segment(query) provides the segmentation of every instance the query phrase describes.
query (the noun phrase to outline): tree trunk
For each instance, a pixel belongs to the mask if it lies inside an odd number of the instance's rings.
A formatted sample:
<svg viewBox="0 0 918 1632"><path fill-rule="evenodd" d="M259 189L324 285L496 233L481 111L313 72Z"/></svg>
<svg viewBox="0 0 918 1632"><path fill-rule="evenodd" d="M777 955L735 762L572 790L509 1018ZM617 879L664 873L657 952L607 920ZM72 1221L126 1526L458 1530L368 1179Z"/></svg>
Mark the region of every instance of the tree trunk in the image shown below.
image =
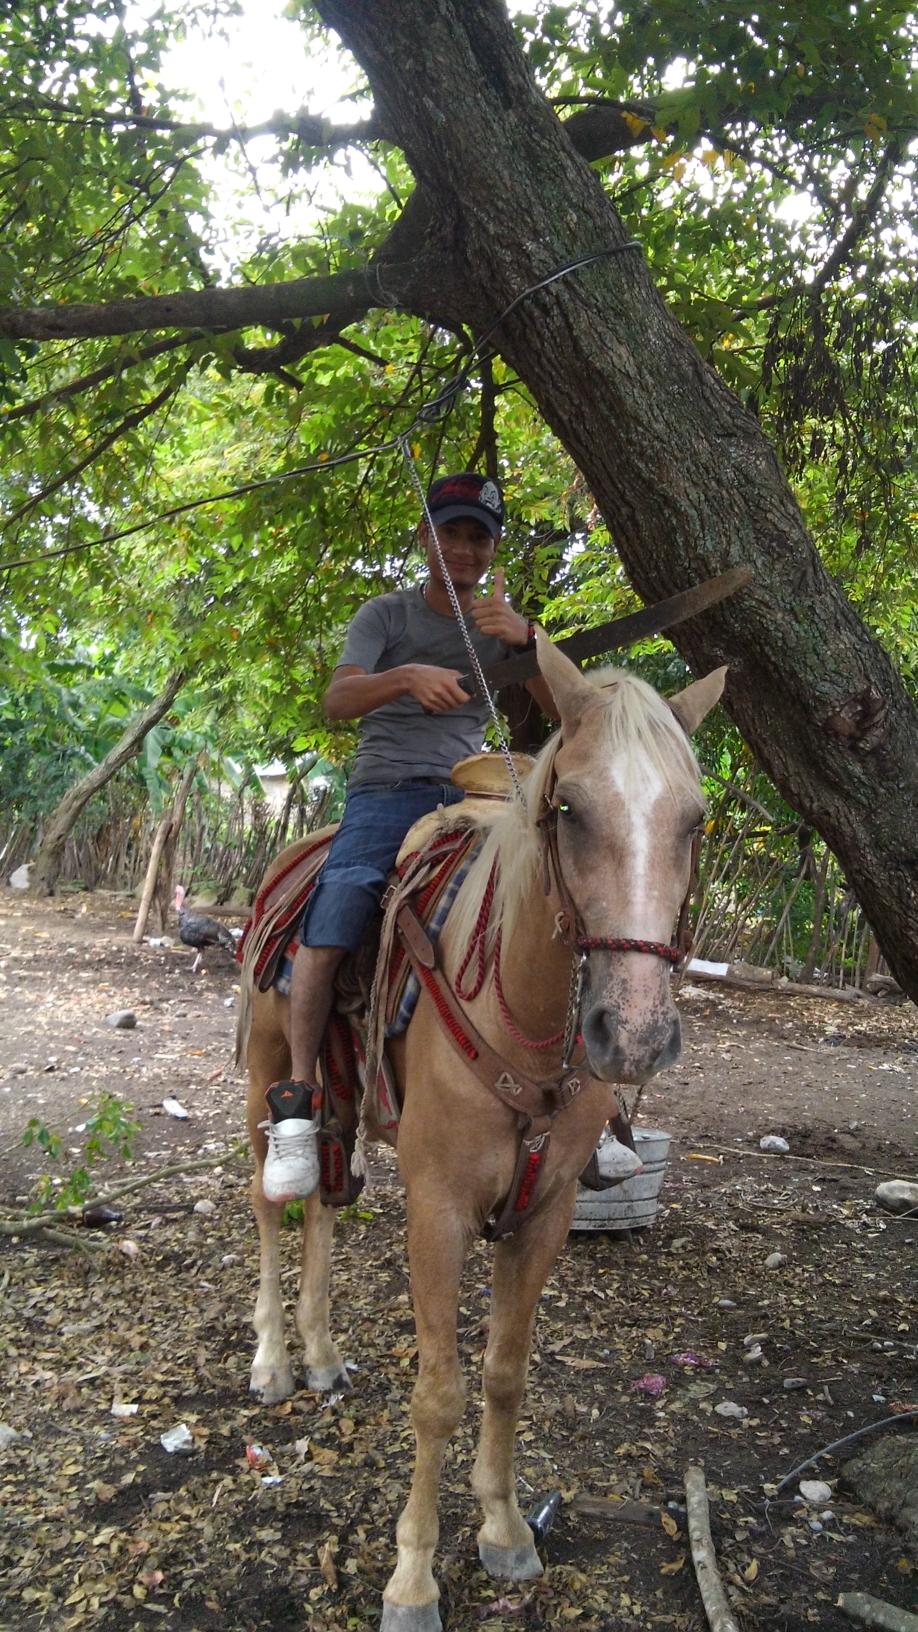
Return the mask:
<svg viewBox="0 0 918 1632"><path fill-rule="evenodd" d="M94 794L129 760L138 753L147 733L168 712L185 678L185 671L175 671L158 697L130 721L122 736L102 761L68 790L51 816L45 829L30 879L30 888L35 894L53 895L59 875L66 841L80 814Z"/></svg>
<svg viewBox="0 0 918 1632"><path fill-rule="evenodd" d="M182 823L188 794L197 769L198 755L194 755L187 763L172 804L162 817L154 837L139 908L132 936L133 943L139 944L143 938L151 906L156 895L160 934L165 930L169 902L172 894L172 880L176 842Z"/></svg>
<svg viewBox="0 0 918 1632"><path fill-rule="evenodd" d="M132 942L139 945L144 936L158 876L161 858L169 832L172 817L171 810L163 815L156 830L152 845L136 920L132 934Z"/></svg>
<svg viewBox="0 0 918 1632"><path fill-rule="evenodd" d="M633 585L648 602L743 562L755 570L752 588L674 631L673 640L696 674L728 662L727 709L786 798L824 836L844 868L896 977L914 999L918 993L918 715L895 668L821 564L792 493L755 418L742 406L675 323L658 294L640 247L631 249L611 201L536 87L499 0L317 0L317 10L356 56L369 76L384 129L402 146L419 185L411 220L428 224L414 247L414 267L424 272L430 319L463 321L481 335L524 289L570 262L608 248L619 251L519 301L490 339L521 377L591 486ZM398 229L376 271L384 286L387 263L397 269Z"/></svg>
<svg viewBox="0 0 918 1632"><path fill-rule="evenodd" d="M822 938L827 892L827 881L830 859L828 851L826 851L817 874L812 911L812 926L809 947L800 976L801 981L805 983L812 982L815 973L816 963Z"/></svg>
<svg viewBox="0 0 918 1632"><path fill-rule="evenodd" d="M173 882L176 850L189 793L198 769L199 755L195 754L186 764L169 815L169 824L156 884L155 895L160 933L165 932L174 894Z"/></svg>

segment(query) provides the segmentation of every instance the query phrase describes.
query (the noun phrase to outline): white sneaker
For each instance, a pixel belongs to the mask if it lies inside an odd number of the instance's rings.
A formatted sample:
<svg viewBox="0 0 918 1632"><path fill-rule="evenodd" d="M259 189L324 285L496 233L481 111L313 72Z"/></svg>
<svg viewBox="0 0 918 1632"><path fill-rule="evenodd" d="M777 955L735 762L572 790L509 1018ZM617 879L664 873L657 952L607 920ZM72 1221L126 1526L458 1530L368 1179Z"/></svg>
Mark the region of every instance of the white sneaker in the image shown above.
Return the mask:
<svg viewBox="0 0 918 1632"><path fill-rule="evenodd" d="M268 1147L262 1177L263 1193L269 1201L279 1202L306 1198L317 1189L319 1181L319 1164L317 1146L318 1120L287 1118L278 1122L268 1119L257 1125L266 1135Z"/></svg>

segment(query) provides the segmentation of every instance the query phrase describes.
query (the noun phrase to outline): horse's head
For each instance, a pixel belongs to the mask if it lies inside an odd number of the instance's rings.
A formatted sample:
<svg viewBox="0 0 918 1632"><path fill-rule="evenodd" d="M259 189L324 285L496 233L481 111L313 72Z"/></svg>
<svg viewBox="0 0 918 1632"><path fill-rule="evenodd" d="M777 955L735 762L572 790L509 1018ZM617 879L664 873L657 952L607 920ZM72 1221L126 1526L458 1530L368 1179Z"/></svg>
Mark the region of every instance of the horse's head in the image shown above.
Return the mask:
<svg viewBox="0 0 918 1632"><path fill-rule="evenodd" d="M538 661L558 707L562 727L542 810L562 901L575 921L571 933L591 947L582 1013L582 1031L593 1074L610 1082L640 1083L678 1059L681 1047L680 1022L670 991L672 960L665 954L690 887L694 842L703 822L704 806L698 769L688 738L721 696L727 669L721 667L666 702L641 681L622 672L605 671L594 680L585 676L539 632Z"/></svg>

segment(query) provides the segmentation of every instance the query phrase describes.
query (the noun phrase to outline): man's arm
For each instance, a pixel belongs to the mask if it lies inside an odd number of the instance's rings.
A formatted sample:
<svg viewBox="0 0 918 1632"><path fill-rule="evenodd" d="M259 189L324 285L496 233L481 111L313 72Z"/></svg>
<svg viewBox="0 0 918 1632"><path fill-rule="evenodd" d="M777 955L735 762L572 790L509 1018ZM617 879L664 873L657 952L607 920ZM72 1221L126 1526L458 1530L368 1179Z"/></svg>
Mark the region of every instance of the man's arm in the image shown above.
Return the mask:
<svg viewBox="0 0 918 1632"><path fill-rule="evenodd" d="M468 702L468 695L459 683L461 671L424 664L406 664L381 673L370 673L355 665L343 665L336 668L323 701L326 718L330 721L358 719L378 708L405 695L413 696L428 713L445 713Z"/></svg>
<svg viewBox="0 0 918 1632"><path fill-rule="evenodd" d="M500 567L495 571L493 594L474 601L472 615L482 632L502 640L511 647L525 647L529 642L530 624L512 606L506 598L504 572ZM525 683L528 691L547 718L554 721L560 718L555 702L547 683L540 674Z"/></svg>

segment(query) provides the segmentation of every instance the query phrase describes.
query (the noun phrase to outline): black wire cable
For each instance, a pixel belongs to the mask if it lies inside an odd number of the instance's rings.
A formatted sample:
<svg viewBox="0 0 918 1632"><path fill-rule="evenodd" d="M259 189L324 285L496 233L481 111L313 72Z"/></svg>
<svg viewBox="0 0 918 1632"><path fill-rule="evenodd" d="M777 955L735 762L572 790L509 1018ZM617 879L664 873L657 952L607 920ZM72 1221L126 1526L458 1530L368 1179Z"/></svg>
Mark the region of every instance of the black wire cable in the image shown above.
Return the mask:
<svg viewBox="0 0 918 1632"><path fill-rule="evenodd" d="M642 248L640 241L633 238L619 245L609 246L565 264L520 292L495 318L472 349L464 367L434 398L419 409L405 432L380 444L312 462L217 493L183 503L127 528L103 534L94 539L27 557L0 562L0 573L63 557L105 544L118 542L197 508L237 498L260 489L309 474L328 471L349 463L371 458L398 448L415 427L435 423L449 414L468 383L473 366L496 331L521 303L539 291L575 271L628 250Z"/></svg>

